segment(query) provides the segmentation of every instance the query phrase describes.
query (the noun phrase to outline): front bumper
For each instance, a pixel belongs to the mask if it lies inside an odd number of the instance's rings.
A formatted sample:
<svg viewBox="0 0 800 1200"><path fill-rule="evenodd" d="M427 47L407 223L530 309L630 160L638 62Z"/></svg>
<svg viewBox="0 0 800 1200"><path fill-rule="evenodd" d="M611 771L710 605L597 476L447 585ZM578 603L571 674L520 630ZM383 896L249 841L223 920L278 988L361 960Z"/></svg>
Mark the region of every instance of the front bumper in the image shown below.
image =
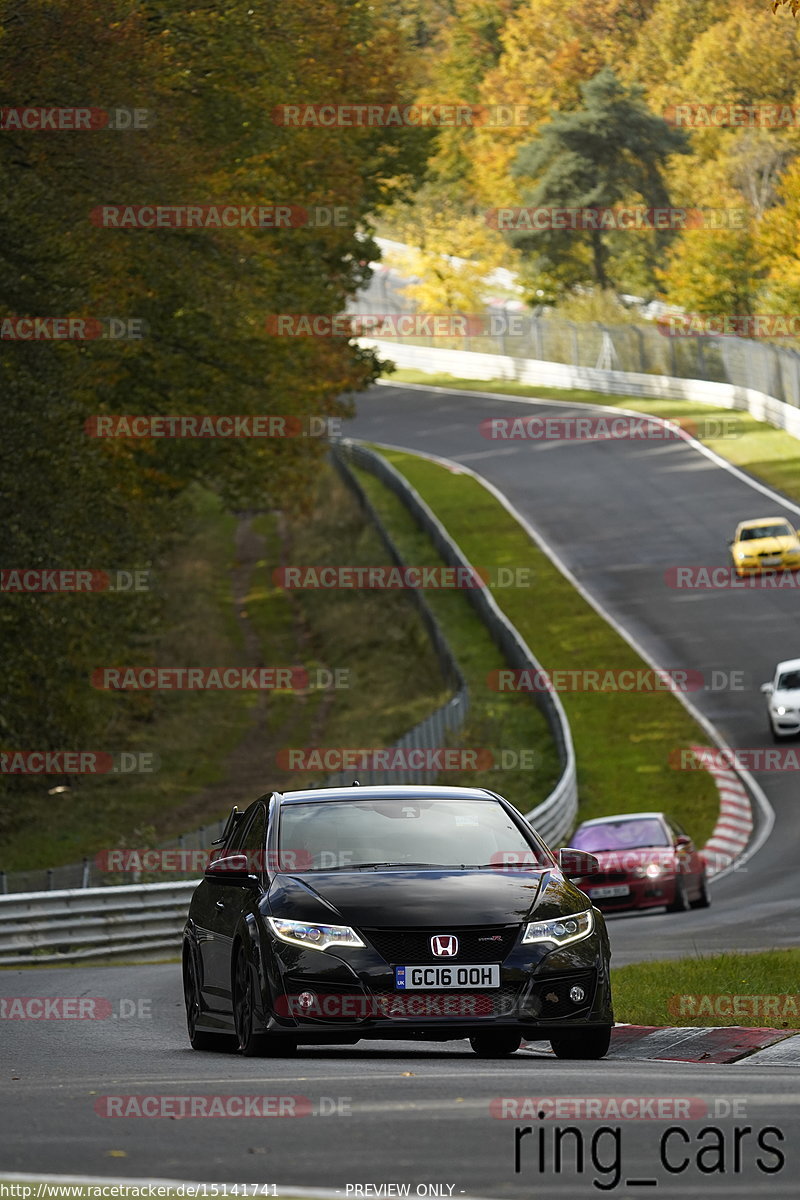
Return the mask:
<svg viewBox="0 0 800 1200"><path fill-rule="evenodd" d="M733 564L738 574L742 576L760 574L766 574L784 571L791 571L800 570L800 559L786 556L777 563L766 563L758 560L740 561L734 559Z"/></svg>
<svg viewBox="0 0 800 1200"><path fill-rule="evenodd" d="M593 905L603 912L613 912L664 906L674 903L677 877L671 872L655 878L643 877L632 877L610 880L606 883L598 876L580 886L590 898ZM627 886L629 890L627 895L616 897L597 897L590 894L592 889L605 886Z"/></svg>
<svg viewBox="0 0 800 1200"><path fill-rule="evenodd" d="M788 736L800 734L800 714L796 713L788 713L781 715L771 711L770 714L770 720L774 730L781 735Z"/></svg>
<svg viewBox="0 0 800 1200"><path fill-rule="evenodd" d="M398 990L395 985L394 965L383 960L371 946L334 953L307 950L273 942L265 959L269 968L264 997L263 1025L268 1031L288 1033L302 1041L356 1038L463 1038L488 1028L518 1029L522 1038L548 1038L568 1029L613 1023L607 941L604 929L597 929L587 938L558 950L539 945L515 947L501 964L499 989Z"/></svg>

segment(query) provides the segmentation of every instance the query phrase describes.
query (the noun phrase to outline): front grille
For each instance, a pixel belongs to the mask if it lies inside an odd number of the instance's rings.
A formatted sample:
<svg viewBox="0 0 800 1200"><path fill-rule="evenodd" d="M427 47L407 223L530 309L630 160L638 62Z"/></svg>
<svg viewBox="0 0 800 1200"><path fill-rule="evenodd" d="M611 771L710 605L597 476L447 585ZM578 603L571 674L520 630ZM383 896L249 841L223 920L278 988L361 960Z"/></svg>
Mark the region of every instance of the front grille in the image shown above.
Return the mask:
<svg viewBox="0 0 800 1200"><path fill-rule="evenodd" d="M447 962L477 964L503 962L513 947L520 929L518 925L462 928L435 927L428 929L363 929L359 930L389 965L441 964ZM451 960L435 956L431 949L431 938L436 935L455 935L458 939L458 954Z"/></svg>
<svg viewBox="0 0 800 1200"><path fill-rule="evenodd" d="M524 1004L525 1013L540 1020L560 1019L585 1014L591 1007L596 987L596 971L588 971L536 981ZM569 996L570 989L576 985L581 986L586 994L584 1000L576 1004Z"/></svg>
<svg viewBox="0 0 800 1200"><path fill-rule="evenodd" d="M587 880L587 885L622 883L628 882L630 878L630 873L619 870L611 870L609 871L603 871Z"/></svg>

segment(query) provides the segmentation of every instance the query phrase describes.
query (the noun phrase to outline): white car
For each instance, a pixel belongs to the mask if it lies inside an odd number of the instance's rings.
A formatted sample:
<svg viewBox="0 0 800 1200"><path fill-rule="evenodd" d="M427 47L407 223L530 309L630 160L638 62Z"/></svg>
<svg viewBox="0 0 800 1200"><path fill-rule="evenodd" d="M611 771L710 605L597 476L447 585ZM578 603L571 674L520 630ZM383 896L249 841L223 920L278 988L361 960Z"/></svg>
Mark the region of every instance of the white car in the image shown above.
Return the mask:
<svg viewBox="0 0 800 1200"><path fill-rule="evenodd" d="M779 662L773 682L762 684L761 690L767 697L768 712L772 735L775 741L800 734L800 658Z"/></svg>

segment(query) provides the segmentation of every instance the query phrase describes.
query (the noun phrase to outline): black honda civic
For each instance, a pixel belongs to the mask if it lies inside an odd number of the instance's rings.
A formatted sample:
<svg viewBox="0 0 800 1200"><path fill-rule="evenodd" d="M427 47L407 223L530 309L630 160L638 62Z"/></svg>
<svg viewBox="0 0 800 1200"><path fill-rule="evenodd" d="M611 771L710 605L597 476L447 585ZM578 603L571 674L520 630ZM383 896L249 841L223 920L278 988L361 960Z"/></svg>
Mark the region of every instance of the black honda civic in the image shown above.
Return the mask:
<svg viewBox="0 0 800 1200"><path fill-rule="evenodd" d="M229 817L218 853L193 894L184 933L183 978L190 1043L196 1050L239 1049L245 1056L291 1054L299 1044L353 1044L362 1039L469 1040L477 1055L494 1058L516 1052L522 1040L547 1040L558 1057L598 1059L607 1052L612 1024L608 939L603 917L568 879L598 869L590 854L564 849L555 857L521 814L499 795L485 789L427 786L356 786L267 794Z"/></svg>

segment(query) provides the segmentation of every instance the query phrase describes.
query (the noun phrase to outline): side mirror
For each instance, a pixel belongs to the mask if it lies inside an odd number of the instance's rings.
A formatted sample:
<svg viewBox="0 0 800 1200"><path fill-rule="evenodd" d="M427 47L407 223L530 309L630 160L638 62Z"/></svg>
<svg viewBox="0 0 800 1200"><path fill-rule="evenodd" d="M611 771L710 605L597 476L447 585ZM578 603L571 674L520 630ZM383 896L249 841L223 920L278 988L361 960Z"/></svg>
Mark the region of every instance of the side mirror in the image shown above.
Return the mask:
<svg viewBox="0 0 800 1200"><path fill-rule="evenodd" d="M770 682L761 685L760 690L763 694L770 695L774 692L774 685Z"/></svg>
<svg viewBox="0 0 800 1200"><path fill-rule="evenodd" d="M204 877L210 881L225 884L236 885L255 888L259 886L258 876L250 872L250 866L247 854L236 854L217 859L210 863L204 873Z"/></svg>
<svg viewBox="0 0 800 1200"><path fill-rule="evenodd" d="M686 835L679 835L675 838L675 842L674 844L677 849L685 849L691 846L692 842L690 837Z"/></svg>
<svg viewBox="0 0 800 1200"><path fill-rule="evenodd" d="M565 876L570 879L584 876L597 875L601 873L599 861L593 854L572 848L567 847L559 850L558 855L559 866Z"/></svg>

